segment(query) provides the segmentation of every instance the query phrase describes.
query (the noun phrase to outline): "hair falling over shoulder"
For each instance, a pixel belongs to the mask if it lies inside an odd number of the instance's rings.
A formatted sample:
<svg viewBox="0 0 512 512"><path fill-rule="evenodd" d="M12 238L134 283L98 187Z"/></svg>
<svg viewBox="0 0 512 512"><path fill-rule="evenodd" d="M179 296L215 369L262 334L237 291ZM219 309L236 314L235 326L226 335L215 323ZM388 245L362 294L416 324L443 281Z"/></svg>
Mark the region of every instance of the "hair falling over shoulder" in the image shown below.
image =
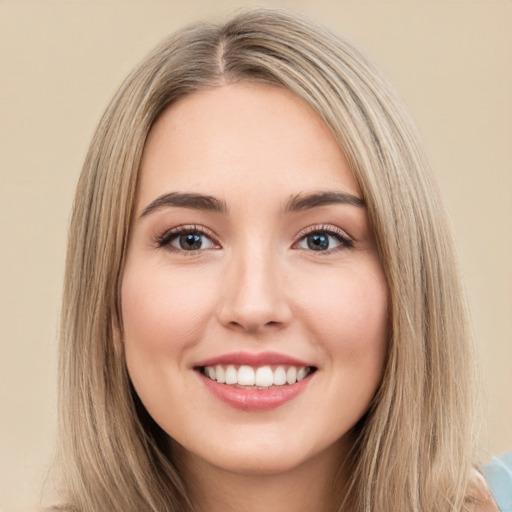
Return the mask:
<svg viewBox="0 0 512 512"><path fill-rule="evenodd" d="M92 140L77 188L70 227L62 313L59 385L59 450L55 467L62 512L193 511L186 485L164 443L163 433L144 409L132 387L122 355L116 350L113 331L119 316L119 290L137 184L138 171L145 140L156 119L167 107L193 92L233 82L260 82L288 89L317 112L336 137L363 192L389 287L391 309L390 318L392 334L383 381L372 405L353 433L355 439L350 465L352 477L339 511L364 512L460 512L472 510L468 497L472 468L475 460L477 375L473 342L448 224L420 137L403 104L386 79L354 47L303 16L274 8L246 12L222 25L194 24L168 37L128 76L108 107Z"/></svg>

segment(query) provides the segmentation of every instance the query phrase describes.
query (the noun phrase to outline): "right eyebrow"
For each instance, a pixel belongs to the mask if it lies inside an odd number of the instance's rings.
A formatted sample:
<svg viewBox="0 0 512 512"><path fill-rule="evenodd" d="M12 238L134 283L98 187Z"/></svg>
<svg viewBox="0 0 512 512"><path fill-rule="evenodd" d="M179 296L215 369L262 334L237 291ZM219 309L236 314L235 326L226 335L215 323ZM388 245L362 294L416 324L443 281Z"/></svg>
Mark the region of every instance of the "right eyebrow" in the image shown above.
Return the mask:
<svg viewBox="0 0 512 512"><path fill-rule="evenodd" d="M332 190L325 191L321 191L305 195L299 194L291 197L285 207L285 213L290 212L310 209L327 205L336 204L346 204L361 208L365 208L365 201L361 198L349 193Z"/></svg>
<svg viewBox="0 0 512 512"><path fill-rule="evenodd" d="M210 196L193 193L170 192L162 195L158 197L147 206L141 213L140 218L144 217L157 210L166 207L178 207L202 210L224 213L228 211L227 205L222 201L214 197Z"/></svg>

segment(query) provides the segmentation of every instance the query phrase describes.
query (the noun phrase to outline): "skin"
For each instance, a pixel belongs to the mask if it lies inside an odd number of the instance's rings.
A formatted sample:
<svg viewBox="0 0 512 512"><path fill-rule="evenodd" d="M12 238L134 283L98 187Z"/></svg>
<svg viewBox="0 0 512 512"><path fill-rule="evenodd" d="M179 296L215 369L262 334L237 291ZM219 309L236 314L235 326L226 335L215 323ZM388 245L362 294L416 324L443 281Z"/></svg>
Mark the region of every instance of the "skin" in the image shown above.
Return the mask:
<svg viewBox="0 0 512 512"><path fill-rule="evenodd" d="M388 340L388 290L365 207L336 203L285 212L285 206L290 198L328 190L361 197L361 192L343 153L328 129L311 109L287 91L260 84L231 84L189 95L163 113L150 132L143 155L136 208L121 288L122 322L117 341L125 352L128 369L136 390L149 413L170 437L170 448L189 485L197 509L212 512L270 510L277 512L294 511L335 510L334 476L351 447L350 430L369 408L382 377ZM214 398L193 366L200 360L238 351L254 353L272 351L298 358L317 368L304 392L285 404L269 411L242 411ZM226 213L181 206L161 206L143 215L148 206L163 194L175 192L202 194L214 197L226 205ZM162 235L181 225L204 231L201 249L190 251L181 249L179 236L162 246ZM330 244L326 250L316 251L309 248L307 228L316 229ZM340 233L349 243L337 238Z"/></svg>

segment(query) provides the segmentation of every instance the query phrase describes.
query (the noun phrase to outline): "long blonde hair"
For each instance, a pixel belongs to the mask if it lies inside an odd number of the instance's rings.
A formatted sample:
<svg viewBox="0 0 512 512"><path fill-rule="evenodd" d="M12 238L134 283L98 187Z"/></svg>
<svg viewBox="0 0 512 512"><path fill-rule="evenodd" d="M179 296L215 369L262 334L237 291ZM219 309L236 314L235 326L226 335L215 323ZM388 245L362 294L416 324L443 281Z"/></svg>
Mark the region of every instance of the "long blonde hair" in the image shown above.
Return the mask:
<svg viewBox="0 0 512 512"><path fill-rule="evenodd" d="M195 91L241 81L271 84L288 89L314 109L336 136L361 187L387 279L392 307L392 336L383 381L370 410L355 428L348 501L356 512L462 511L474 455L475 437L474 395L475 391L474 352L451 239L437 190L412 120L387 80L352 46L302 16L275 9L261 9L239 15L222 26L203 24L191 25L170 36L130 74L106 110L90 146L77 189L70 229L62 314L60 360L60 446L57 462L61 475L62 509L84 512L191 511L186 485L163 446L163 434L141 405L130 383L122 356L113 344L113 326L119 316L119 290L142 152L148 133L157 118L168 106Z"/></svg>

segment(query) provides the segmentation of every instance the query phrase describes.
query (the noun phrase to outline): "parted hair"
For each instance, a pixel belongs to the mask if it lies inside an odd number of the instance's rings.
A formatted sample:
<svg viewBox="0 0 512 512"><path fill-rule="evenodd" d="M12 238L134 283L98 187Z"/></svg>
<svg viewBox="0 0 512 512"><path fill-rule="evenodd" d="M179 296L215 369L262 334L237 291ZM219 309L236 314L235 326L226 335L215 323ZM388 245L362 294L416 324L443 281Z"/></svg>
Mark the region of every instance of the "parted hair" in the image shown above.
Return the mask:
<svg viewBox="0 0 512 512"><path fill-rule="evenodd" d="M120 313L119 294L142 153L151 126L168 107L193 92L237 82L264 83L287 89L311 107L331 130L345 154L363 194L389 288L391 333L383 380L369 410L354 429L347 499L338 505L340 511L348 504L354 512L461 512L469 509L468 490L476 443L476 377L474 349L449 228L426 154L412 119L386 78L349 43L304 16L278 9L259 9L240 14L222 25L201 23L188 26L168 37L138 65L121 86L102 117L87 154L77 188L70 226L62 313L59 373L59 445L56 463L61 510L83 512L180 512L193 510L185 482L165 446L164 435L142 406L129 380L124 358L113 342L114 329Z"/></svg>

